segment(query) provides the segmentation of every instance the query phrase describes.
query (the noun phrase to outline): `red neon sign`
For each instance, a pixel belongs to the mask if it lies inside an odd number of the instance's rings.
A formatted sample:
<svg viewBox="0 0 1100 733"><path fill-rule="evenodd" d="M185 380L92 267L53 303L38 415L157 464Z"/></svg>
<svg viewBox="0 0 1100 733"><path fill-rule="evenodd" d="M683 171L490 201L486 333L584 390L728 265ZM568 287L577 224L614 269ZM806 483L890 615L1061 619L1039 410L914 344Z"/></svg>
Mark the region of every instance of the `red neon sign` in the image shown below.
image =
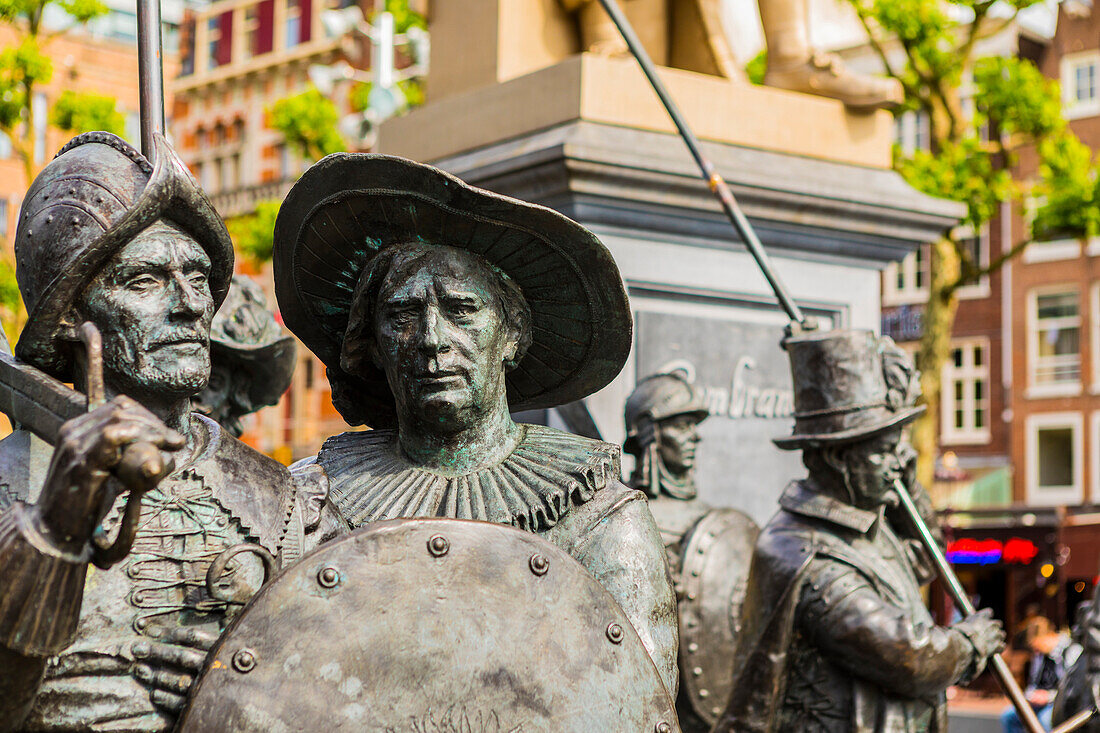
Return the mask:
<svg viewBox="0 0 1100 733"><path fill-rule="evenodd" d="M998 563L1027 565L1031 563L1038 554L1039 548L1035 543L1023 538L1014 537L1007 540L965 538L952 541L948 544L946 553L949 561L954 564L993 564Z"/></svg>

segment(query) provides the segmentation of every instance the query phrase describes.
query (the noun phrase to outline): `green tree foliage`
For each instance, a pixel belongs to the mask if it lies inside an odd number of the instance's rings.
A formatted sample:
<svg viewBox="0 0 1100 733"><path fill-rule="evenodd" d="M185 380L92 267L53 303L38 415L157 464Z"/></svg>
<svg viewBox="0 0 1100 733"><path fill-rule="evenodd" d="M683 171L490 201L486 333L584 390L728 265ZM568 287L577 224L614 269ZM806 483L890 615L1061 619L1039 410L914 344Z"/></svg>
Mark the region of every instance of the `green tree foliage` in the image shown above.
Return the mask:
<svg viewBox="0 0 1100 733"><path fill-rule="evenodd" d="M767 50L764 49L746 63L745 68L746 75L751 83L758 85L763 85L767 67Z"/></svg>
<svg viewBox="0 0 1100 733"><path fill-rule="evenodd" d="M13 28L17 35L17 42L0 49L0 131L10 139L14 151L22 163L26 180L31 181L37 173L36 161L42 152L36 149L34 96L37 89L51 80L54 69L47 51L50 38L68 30L64 28L48 31L42 27L42 21L48 7L53 6L66 12L74 25L84 24L108 12L107 6L99 0L0 0L0 23ZM105 129L121 133L123 121L110 98L99 95L80 95L68 90L49 114L49 122L66 130ZM14 340L26 316L15 279L14 267L7 252L0 256L0 317L9 337Z"/></svg>
<svg viewBox="0 0 1100 733"><path fill-rule="evenodd" d="M37 142L33 133L35 124L33 100L36 87L47 83L52 79L53 67L48 55L47 46L52 36L68 31L68 27L47 33L42 26L42 21L48 7L53 6L66 12L74 25L84 24L108 12L107 6L99 0L0 0L0 22L13 27L19 35L19 42L0 50L0 130L12 140L13 148L23 164L28 181L34 178ZM97 101L96 115L78 115L77 122L107 119L102 113L102 102Z"/></svg>
<svg viewBox="0 0 1100 733"><path fill-rule="evenodd" d="M274 225L281 203L277 200L261 201L253 213L246 215L232 218L227 221L227 227L238 252L258 266L272 259Z"/></svg>
<svg viewBox="0 0 1100 733"><path fill-rule="evenodd" d="M426 19L421 15L410 9L408 0L386 0L385 5L385 10L394 16L395 33L403 33L412 27L427 29Z"/></svg>
<svg viewBox="0 0 1100 733"><path fill-rule="evenodd" d="M1100 216L1096 204L1096 176L1090 154L1070 132L1062 115L1059 88L1026 58L976 57L977 42L1009 28L1018 13L1041 0L850 0L887 75L901 82L906 96L903 111L920 110L930 122L930 149L923 151L895 151L895 166L911 185L928 194L955 200L966 204L965 222L974 232L1000 212L1005 203L1017 204L1039 196L1045 202L1037 212L1035 234L1086 233L1100 228ZM924 330L916 358L928 411L914 428L914 442L920 454L919 478L930 484L938 448L937 433L941 368L948 357L959 288L979 281L1021 251L1027 242L1005 243L1002 254L988 263L975 262L961 232L954 232L931 248L929 298L924 311ZM1026 183L1013 177L1020 149L1031 148L1038 152L1040 174L1038 182ZM968 85L973 104L965 105L963 91Z"/></svg>
<svg viewBox="0 0 1100 733"><path fill-rule="evenodd" d="M345 151L347 147L338 130L339 114L333 101L323 95L315 87L311 86L305 91L277 101L268 110L271 127L282 133L287 143L300 154L315 161L332 153Z"/></svg>
<svg viewBox="0 0 1100 733"><path fill-rule="evenodd" d="M101 130L113 133L120 136L124 135L125 121L123 116L116 108L116 101L113 97L92 93L84 93L65 90L51 108L49 116L50 124L60 129L76 134L87 131Z"/></svg>

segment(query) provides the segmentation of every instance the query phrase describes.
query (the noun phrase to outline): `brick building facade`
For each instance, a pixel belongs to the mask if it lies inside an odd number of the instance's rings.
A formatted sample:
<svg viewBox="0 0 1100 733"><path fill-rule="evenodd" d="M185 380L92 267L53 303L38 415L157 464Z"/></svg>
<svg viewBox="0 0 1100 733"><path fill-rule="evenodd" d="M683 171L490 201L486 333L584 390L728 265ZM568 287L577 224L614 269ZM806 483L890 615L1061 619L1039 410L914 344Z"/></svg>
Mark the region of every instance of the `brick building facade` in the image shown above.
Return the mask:
<svg viewBox="0 0 1100 733"><path fill-rule="evenodd" d="M181 158L188 165L223 217L230 218L252 212L260 201L281 200L308 165L268 123L269 107L279 100L308 89L310 65L328 65L345 56L340 46L348 41L326 35L321 20L322 10L348 4L323 0L219 0L188 12L180 34L180 75L169 85L174 95L172 129ZM280 403L246 419L245 441L285 462L316 453L323 439L348 428L331 405L331 394L322 364L305 347L299 347L297 366L291 387ZM267 292L270 306L275 307L270 266L255 271L244 261L237 266L255 278ZM347 105L345 96L337 104Z"/></svg>

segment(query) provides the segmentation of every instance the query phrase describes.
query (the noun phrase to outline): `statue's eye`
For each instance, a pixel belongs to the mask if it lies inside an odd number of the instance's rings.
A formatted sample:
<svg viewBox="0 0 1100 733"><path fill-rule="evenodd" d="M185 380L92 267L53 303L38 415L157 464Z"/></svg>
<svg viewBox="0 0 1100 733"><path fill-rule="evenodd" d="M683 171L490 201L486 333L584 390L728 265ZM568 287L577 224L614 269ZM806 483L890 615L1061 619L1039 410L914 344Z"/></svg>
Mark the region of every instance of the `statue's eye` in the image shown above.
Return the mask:
<svg viewBox="0 0 1100 733"><path fill-rule="evenodd" d="M467 317L472 316L477 313L479 309L477 305L471 302L465 301L459 301L448 304L447 310L452 315L458 317Z"/></svg>
<svg viewBox="0 0 1100 733"><path fill-rule="evenodd" d="M392 323L396 325L403 326L410 324L415 320L415 310L412 308L391 309L387 314L387 319Z"/></svg>
<svg viewBox="0 0 1100 733"><path fill-rule="evenodd" d="M156 286L159 280L151 275L140 275L131 279L126 283L126 287L131 290L138 291L144 291Z"/></svg>
<svg viewBox="0 0 1100 733"><path fill-rule="evenodd" d="M194 272L189 275L188 279L194 287L201 287L206 285L208 281L208 278L206 274L201 272Z"/></svg>

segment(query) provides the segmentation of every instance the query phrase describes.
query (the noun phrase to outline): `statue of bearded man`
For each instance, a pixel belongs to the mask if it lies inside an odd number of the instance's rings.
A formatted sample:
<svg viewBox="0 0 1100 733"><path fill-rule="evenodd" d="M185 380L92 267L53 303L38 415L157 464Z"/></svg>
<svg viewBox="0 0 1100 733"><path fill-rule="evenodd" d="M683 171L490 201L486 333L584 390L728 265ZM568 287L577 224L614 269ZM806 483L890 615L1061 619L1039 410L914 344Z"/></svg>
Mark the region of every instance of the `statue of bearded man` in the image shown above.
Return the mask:
<svg viewBox="0 0 1100 733"><path fill-rule="evenodd" d="M660 537L643 495L619 482L619 447L536 425L515 424L509 412L547 407L578 400L608 384L621 369L630 347L631 317L622 281L610 253L589 231L554 211L470 187L437 169L389 156L345 154L330 156L310 169L291 190L280 211L275 232L276 293L285 324L326 364L336 407L350 425L371 425L373 431L344 433L328 440L315 460L331 481L333 499L353 528L374 521L411 517L450 517L508 524L540 535L573 556L607 589L628 616L673 696L677 686L675 604Z"/></svg>

